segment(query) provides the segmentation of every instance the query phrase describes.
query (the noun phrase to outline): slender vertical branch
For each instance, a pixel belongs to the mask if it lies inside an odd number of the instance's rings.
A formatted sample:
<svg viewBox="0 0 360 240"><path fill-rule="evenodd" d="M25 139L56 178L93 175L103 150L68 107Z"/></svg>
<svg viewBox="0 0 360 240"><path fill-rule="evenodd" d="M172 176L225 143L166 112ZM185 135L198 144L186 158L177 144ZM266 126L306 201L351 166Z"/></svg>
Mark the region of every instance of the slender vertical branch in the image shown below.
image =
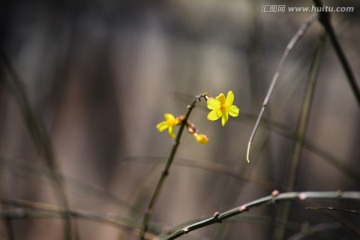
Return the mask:
<svg viewBox="0 0 360 240"><path fill-rule="evenodd" d="M13 227L12 220L11 218L6 217L5 220L5 224L7 232L8 238L10 240L15 240L15 235Z"/></svg>
<svg viewBox="0 0 360 240"><path fill-rule="evenodd" d="M19 108L26 125L39 154L44 160L47 167L52 172L52 180L55 184L57 193L60 200L66 209L69 209L69 205L63 180L57 171L59 170L53 151L51 141L42 123L33 110L30 104L25 90L22 81L13 67L6 55L0 49L0 81L3 81L11 94L14 98ZM70 220L70 216L68 216L64 219L65 239L70 240L72 239L72 232L74 232L77 239L78 237L76 227L73 228Z"/></svg>
<svg viewBox="0 0 360 240"><path fill-rule="evenodd" d="M356 80L353 72L336 36L335 32L332 26L330 19L330 13L322 11L321 11L317 14L319 14L319 20L320 22L323 26L329 37L331 43L340 62L347 77L348 82L359 106L360 108L360 89ZM324 6L321 1L322 0L314 0L314 4L318 7L322 7Z"/></svg>
<svg viewBox="0 0 360 240"><path fill-rule="evenodd" d="M295 45L302 37L313 22L317 19L317 15L315 14L310 17L304 24L302 24L300 28L288 44L281 58L273 78L265 98L264 100L259 114L253 129L249 140L248 143L246 156L247 162L250 162L250 153L252 142L254 138L265 110L269 100L279 76L286 59L288 55Z"/></svg>
<svg viewBox="0 0 360 240"><path fill-rule="evenodd" d="M166 165L161 175L153 194L144 216L143 220L142 229L140 235L141 240L145 239L145 235L148 229L153 213L156 204L160 194L161 190L166 178L169 174L169 171L173 161L178 148L183 131L190 115L197 102L199 102L202 98L206 98L207 94L208 93L203 93L205 94L198 95L191 104L187 106L188 109L184 119L181 123L180 127L177 134L171 151L166 163Z"/></svg>
<svg viewBox="0 0 360 240"><path fill-rule="evenodd" d="M305 136L309 120L312 103L319 71L323 54L323 52L326 42L326 38L325 34L321 34L319 41L311 67L309 77L306 88L305 93L304 99L302 105L301 111L295 137L295 144L291 163L292 163L290 170L288 179L286 183L288 185L285 187L288 191L292 191L294 187L299 164L305 140Z"/></svg>
<svg viewBox="0 0 360 240"><path fill-rule="evenodd" d="M299 166L305 141L305 136L309 120L313 98L315 91L316 82L318 75L320 67L324 49L326 41L326 36L324 32L320 36L319 42L315 52L309 75L309 79L306 86L305 93L297 126L296 133L294 140L295 141L294 146L292 153L292 157L290 163L290 167L287 178L285 181L285 189L288 191L293 191L296 181L298 173ZM285 204L280 210L278 218L285 220L288 218L290 212L291 206L291 202ZM283 239L285 235L285 228L277 228L274 233L274 239Z"/></svg>

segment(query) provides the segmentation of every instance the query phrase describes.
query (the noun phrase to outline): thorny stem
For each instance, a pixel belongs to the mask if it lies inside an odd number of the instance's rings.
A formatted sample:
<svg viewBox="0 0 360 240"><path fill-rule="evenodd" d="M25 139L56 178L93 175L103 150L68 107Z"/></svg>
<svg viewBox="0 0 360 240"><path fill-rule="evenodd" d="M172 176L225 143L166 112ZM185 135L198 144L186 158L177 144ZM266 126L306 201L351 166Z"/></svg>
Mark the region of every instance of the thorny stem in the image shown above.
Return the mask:
<svg viewBox="0 0 360 240"><path fill-rule="evenodd" d="M142 225L142 229L140 235L140 240L144 240L147 231L153 214L154 209L160 194L161 190L166 178L169 174L169 170L171 166L178 148L183 131L188 121L188 119L191 113L197 102L199 102L203 97L205 100L208 95L207 93L203 93L203 94L198 95L191 104L187 106L188 109L184 119L182 121L174 142L173 145L172 149L166 163L166 165L161 175L154 192L151 199L144 216Z"/></svg>
<svg viewBox="0 0 360 240"><path fill-rule="evenodd" d="M317 19L317 14L313 14L304 24L303 23L297 32L288 44L282 56L275 73L272 79L272 81L262 105L261 109L255 124L248 142L246 157L248 164L250 161L250 153L252 142L254 138L265 110L276 83L280 74L280 72L283 66L288 55L295 45L301 38L305 33L312 23Z"/></svg>
<svg viewBox="0 0 360 240"><path fill-rule="evenodd" d="M333 192L294 192L280 193L276 190L270 195L250 202L222 213L215 213L212 217L189 225L181 229L176 231L169 235L162 238L157 238L163 240L170 240L178 238L183 235L195 230L217 223L220 223L225 220L233 217L248 211L253 208L261 206L268 204L272 204L285 201L303 200L340 200L349 199L356 200L360 201L360 192L343 192L339 191Z"/></svg>

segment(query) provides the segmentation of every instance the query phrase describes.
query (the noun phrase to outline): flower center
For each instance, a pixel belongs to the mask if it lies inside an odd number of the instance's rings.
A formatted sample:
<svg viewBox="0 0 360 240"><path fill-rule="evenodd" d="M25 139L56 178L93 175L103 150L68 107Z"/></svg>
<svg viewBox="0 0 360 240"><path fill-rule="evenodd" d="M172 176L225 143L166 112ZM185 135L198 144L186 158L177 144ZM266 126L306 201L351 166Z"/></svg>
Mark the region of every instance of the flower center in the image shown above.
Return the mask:
<svg viewBox="0 0 360 240"><path fill-rule="evenodd" d="M175 126L175 120L171 119L167 119L169 120L166 120L167 125L171 126Z"/></svg>

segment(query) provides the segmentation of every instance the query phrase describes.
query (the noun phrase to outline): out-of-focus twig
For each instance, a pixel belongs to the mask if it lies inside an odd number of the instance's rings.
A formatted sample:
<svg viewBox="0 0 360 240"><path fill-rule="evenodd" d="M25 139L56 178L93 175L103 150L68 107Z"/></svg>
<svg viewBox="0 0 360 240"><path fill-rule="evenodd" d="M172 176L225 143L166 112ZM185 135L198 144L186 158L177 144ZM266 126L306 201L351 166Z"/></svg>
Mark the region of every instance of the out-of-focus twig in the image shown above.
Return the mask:
<svg viewBox="0 0 360 240"><path fill-rule="evenodd" d="M9 240L15 240L15 235L12 222L12 219L8 217L4 217L5 221L5 224L7 233ZM1 217L1 212L0 215Z"/></svg>
<svg viewBox="0 0 360 240"><path fill-rule="evenodd" d="M341 212L354 214L359 215L360 215L360 211L359 210L351 209L336 208L332 207L307 207L304 209L309 210L325 211L323 210L331 211L337 211Z"/></svg>
<svg viewBox="0 0 360 240"><path fill-rule="evenodd" d="M341 227L341 224L334 222L336 223L323 223L312 226L305 229L291 236L288 240L297 240L304 239L310 235L316 234L317 233L326 231L327 232L331 230L337 229Z"/></svg>
<svg viewBox="0 0 360 240"><path fill-rule="evenodd" d="M85 219L98 222L100 223L112 225L134 234L139 234L138 230L137 232L133 230L137 228L138 221L134 219L129 219L117 216L118 215L107 213L101 213L92 211L82 210L72 210L45 203L37 202L15 199L4 198L0 200L2 204L12 207L17 207L15 208L11 208L0 211L0 219L6 219L13 220L11 219L40 218L66 218L70 217L75 218ZM150 234L147 234L147 239L156 237Z"/></svg>
<svg viewBox="0 0 360 240"><path fill-rule="evenodd" d="M66 194L65 188L62 179L59 175L59 168L54 155L51 141L43 124L34 112L28 99L28 97L24 87L22 81L13 67L10 61L4 52L0 49L0 81L4 82L8 90L15 100L19 108L28 130L37 148L39 154L44 160L47 166L52 173L52 180L56 186L55 190L58 194L61 201L65 208L69 208L68 200ZM65 218L64 221L65 235L65 239L71 240L74 232L77 240L78 238L77 230L75 226L73 227L69 218Z"/></svg>
<svg viewBox="0 0 360 240"><path fill-rule="evenodd" d="M319 22L321 23L328 35L331 43L340 62L343 68L350 86L360 108L360 89L356 80L354 74L346 57L343 50L342 49L331 23L330 18L330 12L320 11L318 12L319 18ZM324 6L321 0L313 0L314 4L318 7L320 7L320 8Z"/></svg>
<svg viewBox="0 0 360 240"><path fill-rule="evenodd" d="M293 191L298 174L299 166L305 141L305 137L309 119L314 94L319 71L326 42L326 34L322 33L320 36L319 42L314 54L314 57L311 66L308 80L306 85L304 98L302 103L301 110L298 121L297 125L296 132L294 139L294 144L287 174L286 178L284 182L284 188L288 191ZM287 219L289 215L291 207L291 202L284 204L280 210L278 216L279 219ZM274 239L283 239L285 235L285 228L276 228L274 232Z"/></svg>

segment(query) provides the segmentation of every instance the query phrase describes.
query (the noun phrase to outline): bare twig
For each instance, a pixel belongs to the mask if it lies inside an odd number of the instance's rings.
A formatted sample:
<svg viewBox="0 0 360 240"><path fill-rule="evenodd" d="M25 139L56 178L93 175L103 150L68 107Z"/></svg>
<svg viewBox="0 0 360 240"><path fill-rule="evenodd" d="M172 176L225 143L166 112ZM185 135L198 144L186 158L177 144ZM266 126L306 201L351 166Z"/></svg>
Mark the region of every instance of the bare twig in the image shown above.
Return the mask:
<svg viewBox="0 0 360 240"><path fill-rule="evenodd" d="M30 104L24 87L22 81L13 67L6 55L0 49L0 77L1 81L4 81L9 91L14 98L19 108L28 130L37 148L39 154L44 160L47 166L52 173L52 181L57 185L55 189L59 196L59 198L65 208L69 208L68 200L66 194L65 188L62 179L59 175L59 168L53 153L51 141L42 123L33 110ZM65 239L71 240L73 231L77 240L78 238L76 226L72 227L70 219L66 218L64 221L65 235Z"/></svg>
<svg viewBox="0 0 360 240"><path fill-rule="evenodd" d="M92 185L79 179L67 176L68 175L58 174L58 176L65 185L66 183L66 188L70 191L72 190L85 195L90 198L96 199L99 201L105 201L112 204L116 206L121 206L125 208L130 209L137 213L141 213L137 209L133 208L128 202L101 188ZM52 171L46 168L31 164L25 161L26 160L21 161L14 158L10 158L0 157L0 167L2 167L13 174L20 171L23 174L27 174L33 177L40 179L44 179L47 181L52 179L53 175ZM49 182L52 184L54 182Z"/></svg>
<svg viewBox="0 0 360 240"><path fill-rule="evenodd" d="M15 240L15 235L12 222L12 219L8 217L5 217L5 225L8 237L9 240ZM0 215L1 217L1 213Z"/></svg>
<svg viewBox="0 0 360 240"><path fill-rule="evenodd" d="M248 143L246 156L247 162L250 162L250 153L252 142L254 138L265 110L276 83L280 74L280 72L283 66L288 55L295 45L301 38L305 33L312 23L317 19L317 15L315 14L310 17L304 24L302 24L300 28L288 44L280 60L279 64L273 77L269 88L265 98L264 100L259 114L253 129L249 140Z"/></svg>
<svg viewBox="0 0 360 240"><path fill-rule="evenodd" d="M6 220L32 218L30 219L39 218L67 218L71 217L74 218L85 219L98 222L100 223L112 225L116 227L132 233L139 234L139 232L133 230L137 228L138 222L134 219L129 219L117 216L117 215L109 213L103 213L84 210L72 210L45 203L37 202L15 199L4 198L0 200L2 204L14 207L16 208L7 209L0 211L0 219L8 219ZM147 238L155 236L147 234Z"/></svg>
<svg viewBox="0 0 360 240"><path fill-rule="evenodd" d="M291 165L288 178L286 182L286 190L291 191L293 190L298 170L298 166L302 155L302 151L305 141L305 136L308 124L313 98L315 92L316 84L323 54L326 42L326 38L325 34L321 34L319 41L310 70L309 79L307 82L305 89L305 94L302 105L300 114L297 125L295 141Z"/></svg>
<svg viewBox="0 0 360 240"><path fill-rule="evenodd" d="M360 211L353 209L338 208L330 207L323 207L319 205L320 206L306 207L305 206L305 210L317 211L321 211L341 224L342 228L346 230L348 232L354 233L356 237L360 239L360 231L357 222L347 220L341 217L341 215L335 213L343 212L344 213L351 214L360 215Z"/></svg>
<svg viewBox="0 0 360 240"><path fill-rule="evenodd" d="M332 207L307 207L304 209L309 210L325 211L323 210L331 211L337 211L341 212L354 214L359 215L360 215L360 211L359 210L351 209L336 208Z"/></svg>
<svg viewBox="0 0 360 240"><path fill-rule="evenodd" d="M197 102L199 102L201 99L206 97L208 93L203 93L205 94L198 95L194 100L189 106L187 106L188 109L184 119L181 123L180 127L178 131L171 151L167 161L164 169L161 175L156 187L149 204L146 211L143 219L142 230L140 234L140 239L145 239L145 235L148 229L156 203L158 199L163 185L168 174L178 148L183 131L190 115Z"/></svg>
<svg viewBox="0 0 360 240"><path fill-rule="evenodd" d="M241 181L247 182L251 182L262 187L264 189L270 190L274 188L274 185L269 181L263 178L250 174L245 174L247 173L241 174L239 173L231 167L229 167L223 164L202 160L189 159L183 158L176 158L178 162L174 163L174 165L181 166L207 171L211 173L224 175L226 177L232 178ZM134 156L128 158L131 159L131 164L136 162L144 164L161 164L158 162L164 159L158 157L144 156ZM152 161L145 161L150 160Z"/></svg>
<svg viewBox="0 0 360 240"><path fill-rule="evenodd" d="M295 134L291 160L290 161L289 170L287 174L287 178L285 180L285 186L284 186L287 191L294 191L295 182L297 178L299 166L305 141L305 136L309 120L313 97L315 92L316 80L317 80L322 58L326 42L326 36L323 32L320 36L319 42L314 54L314 57L312 62L308 80L306 86L305 91L305 95L303 100ZM280 209L278 219L287 219L290 211L291 206L291 202L287 203ZM285 232L285 228L277 228L274 233L276 239L283 239Z"/></svg>
<svg viewBox="0 0 360 240"><path fill-rule="evenodd" d="M350 179L352 179L354 183L358 186L360 186L360 176L356 169L350 167L345 164L342 160L331 154L326 150L318 145L310 139L304 137L304 148L309 151L315 154L325 161L330 164L340 172L341 172ZM296 137L296 133L292 130L286 125L280 122L275 121L271 121L271 120L263 116L262 120L263 122L261 126L282 136L288 139L293 139ZM250 121L256 118L256 116L249 114L243 112L239 119L244 118ZM270 126L270 121L272 122Z"/></svg>
<svg viewBox="0 0 360 240"><path fill-rule="evenodd" d="M330 13L324 11L320 11L318 12L319 18L319 22L322 24L330 39L330 41L341 64L346 75L351 88L359 106L360 108L360 89L351 68L336 36L335 32L332 26L330 19ZM321 0L313 0L314 4L318 7L322 7L324 6Z"/></svg>
<svg viewBox="0 0 360 240"><path fill-rule="evenodd" d="M208 218L187 226L167 236L157 239L166 240L170 240L178 238L183 235L193 231L216 223L220 223L225 220L233 217L248 211L253 208L259 207L268 204L272 204L285 201L303 200L339 200L350 199L360 201L360 192L343 192L339 191L333 192L294 192L282 193L280 194L275 190L272 195L258 199L222 213L215 213L213 217Z"/></svg>
<svg viewBox="0 0 360 240"><path fill-rule="evenodd" d="M304 239L309 236L317 233L337 229L341 227L341 224L334 222L336 223L323 223L312 226L305 229L291 236L288 240L297 240Z"/></svg>

